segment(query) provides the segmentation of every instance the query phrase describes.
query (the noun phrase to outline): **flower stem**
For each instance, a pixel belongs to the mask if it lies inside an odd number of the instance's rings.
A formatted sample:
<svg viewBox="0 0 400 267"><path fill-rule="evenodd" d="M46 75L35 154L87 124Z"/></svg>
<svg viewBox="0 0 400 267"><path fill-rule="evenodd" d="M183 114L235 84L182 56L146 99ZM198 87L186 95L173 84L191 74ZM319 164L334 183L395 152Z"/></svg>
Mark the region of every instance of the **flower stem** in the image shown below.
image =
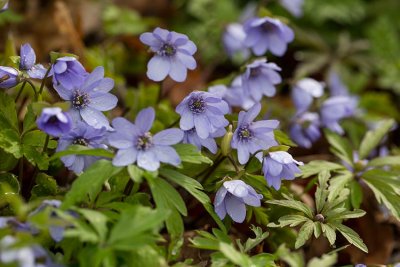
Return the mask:
<svg viewBox="0 0 400 267"><path fill-rule="evenodd" d="M38 96L36 88L32 82L28 80L25 80L31 87L32 88L34 92L36 102L38 100Z"/></svg>
<svg viewBox="0 0 400 267"><path fill-rule="evenodd" d="M239 169L236 163L230 154L229 156L227 156L228 159L231 163L235 169L235 170L238 174L240 170Z"/></svg>
<svg viewBox="0 0 400 267"><path fill-rule="evenodd" d="M42 94L45 82L45 81L47 78L51 70L52 66L53 65L50 65L43 79L42 80L41 86L40 87L39 92L40 96Z"/></svg>
<svg viewBox="0 0 400 267"><path fill-rule="evenodd" d="M15 102L17 102L22 93L23 90L26 84L26 81L24 81L19 91L18 92L18 93L15 99Z"/></svg>

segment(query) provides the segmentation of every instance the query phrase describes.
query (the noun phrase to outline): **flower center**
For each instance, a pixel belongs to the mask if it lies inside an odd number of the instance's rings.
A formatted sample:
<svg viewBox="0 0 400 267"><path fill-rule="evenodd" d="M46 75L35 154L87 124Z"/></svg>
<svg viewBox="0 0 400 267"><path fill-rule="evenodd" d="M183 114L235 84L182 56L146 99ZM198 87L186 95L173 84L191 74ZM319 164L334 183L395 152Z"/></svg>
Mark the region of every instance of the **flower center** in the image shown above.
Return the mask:
<svg viewBox="0 0 400 267"><path fill-rule="evenodd" d="M184 131L187 132L185 133L192 134L196 131L195 128L193 128L189 130Z"/></svg>
<svg viewBox="0 0 400 267"><path fill-rule="evenodd" d="M248 125L244 125L240 127L238 131L238 136L240 141L247 141L251 139L253 135Z"/></svg>
<svg viewBox="0 0 400 267"><path fill-rule="evenodd" d="M255 77L259 75L261 72L261 68L257 67L255 68L251 68L250 71L250 75L251 77Z"/></svg>
<svg viewBox="0 0 400 267"><path fill-rule="evenodd" d="M76 109L82 109L86 107L87 107L90 102L89 96L87 93L83 93L78 90L76 90L73 95L72 100L72 106Z"/></svg>
<svg viewBox="0 0 400 267"><path fill-rule="evenodd" d="M48 120L47 123L52 124L59 122L59 121L56 115L51 116Z"/></svg>
<svg viewBox="0 0 400 267"><path fill-rule="evenodd" d="M269 23L264 23L262 26L262 30L266 32L270 32L274 30L275 29L273 24Z"/></svg>
<svg viewBox="0 0 400 267"><path fill-rule="evenodd" d="M88 146L89 144L87 140L86 139L82 137L79 137L75 139L72 143L72 144L77 145Z"/></svg>
<svg viewBox="0 0 400 267"><path fill-rule="evenodd" d="M146 150L153 146L153 138L151 133L150 132L146 132L145 134L141 136L137 139L136 148L139 150Z"/></svg>
<svg viewBox="0 0 400 267"><path fill-rule="evenodd" d="M199 114L204 112L206 107L205 102L202 97L194 97L192 98L191 98L188 105L190 110L191 111L196 114Z"/></svg>
<svg viewBox="0 0 400 267"><path fill-rule="evenodd" d="M160 55L163 56L171 56L175 55L176 51L175 47L170 44L165 43L161 48L159 52Z"/></svg>

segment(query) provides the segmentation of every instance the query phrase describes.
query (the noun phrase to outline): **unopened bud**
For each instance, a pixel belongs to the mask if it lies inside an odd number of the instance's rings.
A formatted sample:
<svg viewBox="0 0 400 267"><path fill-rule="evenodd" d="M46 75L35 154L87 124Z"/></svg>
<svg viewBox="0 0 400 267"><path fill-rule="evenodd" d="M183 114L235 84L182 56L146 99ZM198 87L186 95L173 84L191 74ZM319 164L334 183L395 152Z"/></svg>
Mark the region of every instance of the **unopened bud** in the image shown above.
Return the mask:
<svg viewBox="0 0 400 267"><path fill-rule="evenodd" d="M223 138L221 143L221 147L222 155L225 156L229 155L231 151L231 142L233 137L232 126L233 125L229 125L228 130L224 137Z"/></svg>

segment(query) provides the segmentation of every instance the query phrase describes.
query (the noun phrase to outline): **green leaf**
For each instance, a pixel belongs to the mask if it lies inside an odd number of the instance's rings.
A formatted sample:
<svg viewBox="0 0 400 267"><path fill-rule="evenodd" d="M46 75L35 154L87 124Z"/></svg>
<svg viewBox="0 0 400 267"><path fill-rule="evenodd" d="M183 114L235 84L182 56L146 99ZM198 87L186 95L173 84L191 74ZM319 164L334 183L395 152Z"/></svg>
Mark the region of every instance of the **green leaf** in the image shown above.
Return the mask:
<svg viewBox="0 0 400 267"><path fill-rule="evenodd" d="M19 133L12 129L2 129L0 132L0 148L1 148L6 152L11 154L16 158L18 159L22 157L22 151L20 141Z"/></svg>
<svg viewBox="0 0 400 267"><path fill-rule="evenodd" d="M143 170L142 170L138 167L137 166L132 164L127 166L127 170L130 177L133 181L137 183L141 183L143 178Z"/></svg>
<svg viewBox="0 0 400 267"><path fill-rule="evenodd" d="M119 219L112 229L108 241L109 244L118 248L126 248L130 242L129 247L137 249L150 242L154 241L158 234L157 233L162 223L168 217L168 212L164 211L158 209L154 210L147 207L139 206L133 206L132 208L126 209L122 212Z"/></svg>
<svg viewBox="0 0 400 267"><path fill-rule="evenodd" d="M383 203L392 213L397 219L400 219L400 195L399 191L400 185L400 181L397 175L378 169L373 169L362 174L362 177L365 183L370 187L379 203Z"/></svg>
<svg viewBox="0 0 400 267"><path fill-rule="evenodd" d="M16 108L14 99L12 98L3 91L0 91L0 127L2 130L7 129L12 129L16 132L18 132L19 131L17 114L16 112Z"/></svg>
<svg viewBox="0 0 400 267"><path fill-rule="evenodd" d="M105 241L108 230L107 225L108 218L102 213L94 210L86 209L77 209L77 211L85 217L91 224L96 231L101 241Z"/></svg>
<svg viewBox="0 0 400 267"><path fill-rule="evenodd" d="M181 196L176 189L169 184L169 183L162 179L157 179L157 178L152 181L150 186L151 188L153 197L155 198L159 196L163 196L163 197L169 204L177 209L182 215L187 216L187 211L186 206Z"/></svg>
<svg viewBox="0 0 400 267"><path fill-rule="evenodd" d="M345 237L347 241L355 246L361 250L367 253L368 253L368 249L362 240L356 232L350 228L344 225L340 224L334 224L335 228Z"/></svg>
<svg viewBox="0 0 400 267"><path fill-rule="evenodd" d="M110 151L103 149L92 149L85 146L77 145L70 145L66 150L60 151L54 154L50 159L51 160L52 160L66 156L71 155L82 155L95 156L109 158L113 158L114 154Z"/></svg>
<svg viewBox="0 0 400 267"><path fill-rule="evenodd" d="M300 215L286 215L284 216L279 218L279 224L271 223L270 223L266 226L271 227L284 227L289 225L290 227L294 227L299 225L305 222L310 220L310 219L304 216Z"/></svg>
<svg viewBox="0 0 400 267"><path fill-rule="evenodd" d="M219 247L219 249L224 255L227 258L233 263L239 266L245 267L249 267L252 266L250 258L245 254L243 254L236 250L232 245L222 242L220 242Z"/></svg>
<svg viewBox="0 0 400 267"><path fill-rule="evenodd" d="M334 154L339 158L346 162L347 163L351 166L353 166L353 151L351 145L348 140L343 138L337 134L331 131L327 130L325 130L325 135L328 141L331 146L330 151Z"/></svg>
<svg viewBox="0 0 400 267"><path fill-rule="evenodd" d="M387 165L394 166L400 166L400 156L384 156L386 157L381 157L375 158L368 162L368 167L376 167L389 166Z"/></svg>
<svg viewBox="0 0 400 267"><path fill-rule="evenodd" d="M36 128L36 116L34 112L31 103L28 107L27 113L25 115L23 123L23 134L27 132Z"/></svg>
<svg viewBox="0 0 400 267"><path fill-rule="evenodd" d="M1 174L0 175L0 189L2 186L2 184L8 184L11 189L16 193L19 193L20 189L20 185L16 175L9 173L3 173Z"/></svg>
<svg viewBox="0 0 400 267"><path fill-rule="evenodd" d="M294 200L268 200L267 203L281 206L292 209L297 210L304 213L308 218L313 219L313 213L310 207L305 204L302 202Z"/></svg>
<svg viewBox="0 0 400 267"><path fill-rule="evenodd" d="M311 176L313 176L325 170L330 171L335 171L343 169L345 169L345 167L339 164L321 160L316 160L308 163L302 166L300 166L301 172L302 170L301 177L303 178L307 178Z"/></svg>
<svg viewBox="0 0 400 267"><path fill-rule="evenodd" d="M349 171L345 170L347 171L342 171L338 173L339 174L330 179L329 184L329 190L328 201L330 202L334 200L342 191L352 179L353 178L353 174Z"/></svg>
<svg viewBox="0 0 400 267"><path fill-rule="evenodd" d="M268 237L269 233L267 232L263 232L262 228L253 226L252 224L251 230L255 233L255 238L248 238L245 243L243 249L242 253L247 253L249 252L255 247L262 242ZM240 244L240 240L237 240L239 244Z"/></svg>
<svg viewBox="0 0 400 267"><path fill-rule="evenodd" d="M358 209L360 206L363 200L363 193L362 188L359 183L355 180L354 180L352 181L351 181L349 186L350 190L350 199L352 207Z"/></svg>
<svg viewBox="0 0 400 267"><path fill-rule="evenodd" d="M211 201L207 194L203 192L203 186L197 181L187 176L176 171L171 169L161 168L159 171L161 175L166 177L168 179L184 188L204 206L207 211L213 218L220 228L222 230L226 233L226 229L223 223L217 215L211 205Z"/></svg>
<svg viewBox="0 0 400 267"><path fill-rule="evenodd" d="M336 240L336 236L335 229L333 228L328 224L321 223L321 228L324 235L328 240L330 244L330 245L334 245L334 244Z"/></svg>
<svg viewBox="0 0 400 267"><path fill-rule="evenodd" d="M327 189L328 185L328 181L330 177L330 175L329 171L323 171L319 173L318 178L319 182L319 186L317 187L315 195L317 212L320 213L322 210L325 204L328 194L329 194Z"/></svg>
<svg viewBox="0 0 400 267"><path fill-rule="evenodd" d="M41 149L32 146L24 145L23 148L23 154L30 163L35 166L36 165L41 170L47 170L49 165L49 162L47 154L42 152Z"/></svg>
<svg viewBox="0 0 400 267"><path fill-rule="evenodd" d="M353 218L358 218L363 216L367 213L365 211L358 209L356 209L352 211L348 210L342 211L337 213L336 215L328 217L327 220L330 222L336 220L340 220L340 221Z"/></svg>
<svg viewBox="0 0 400 267"><path fill-rule="evenodd" d="M18 161L13 155L6 152L2 149L0 147L0 171L7 172L13 170L16 166L18 162Z"/></svg>
<svg viewBox="0 0 400 267"><path fill-rule="evenodd" d="M285 262L291 267L301 267L305 266L304 261L305 263L305 260L302 253L300 252L291 251L287 248L285 243L282 243L276 251L275 254L276 257Z"/></svg>
<svg viewBox="0 0 400 267"><path fill-rule="evenodd" d="M335 266L336 263L338 259L338 257L337 253L333 253L331 254L325 254L320 258L313 258L308 262L307 267L319 267L323 266L324 267L328 267Z"/></svg>
<svg viewBox="0 0 400 267"><path fill-rule="evenodd" d="M301 227L299 231L298 236L295 243L295 248L297 249L304 245L306 242L306 241L310 239L314 229L314 222L313 222L309 220Z"/></svg>
<svg viewBox="0 0 400 267"><path fill-rule="evenodd" d="M184 162L196 164L206 163L207 164L213 164L213 161L207 157L202 155L200 151L193 145L189 144L178 144L173 146L180 157L182 162Z"/></svg>
<svg viewBox="0 0 400 267"><path fill-rule="evenodd" d="M36 178L36 184L32 189L32 198L38 197L42 197L53 196L57 195L58 189L57 183L55 179L52 177L44 173L39 173Z"/></svg>
<svg viewBox="0 0 400 267"><path fill-rule="evenodd" d="M99 160L92 165L74 181L71 188L65 196L64 201L61 207L64 209L67 209L73 205L81 202L86 201L93 202L98 193L100 192L105 181L123 169L119 168L113 166L111 161L103 160Z"/></svg>
<svg viewBox="0 0 400 267"><path fill-rule="evenodd" d="M370 153L380 142L388 132L393 126L395 122L393 119L389 119L383 121L373 130L368 131L361 142L359 150L359 155L360 159L363 159L367 157Z"/></svg>
<svg viewBox="0 0 400 267"><path fill-rule="evenodd" d="M280 145L284 145L292 147L297 147L297 144L292 141L287 134L280 130L274 130L274 135L275 139Z"/></svg>

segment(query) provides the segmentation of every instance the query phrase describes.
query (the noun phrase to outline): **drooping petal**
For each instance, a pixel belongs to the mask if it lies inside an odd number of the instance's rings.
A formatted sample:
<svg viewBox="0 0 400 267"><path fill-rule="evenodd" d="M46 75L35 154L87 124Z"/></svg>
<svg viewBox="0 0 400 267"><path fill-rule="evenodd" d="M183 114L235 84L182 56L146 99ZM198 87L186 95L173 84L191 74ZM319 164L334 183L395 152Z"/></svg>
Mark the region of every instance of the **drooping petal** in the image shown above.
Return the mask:
<svg viewBox="0 0 400 267"><path fill-rule="evenodd" d="M183 113L180 120L180 128L184 130L189 130L193 128L194 126L194 117L192 113L188 111L188 112Z"/></svg>
<svg viewBox="0 0 400 267"><path fill-rule="evenodd" d="M207 117L202 115L195 115L194 118L194 123L196 130L196 131L200 138L204 139L208 137L210 133L210 123Z"/></svg>
<svg viewBox="0 0 400 267"><path fill-rule="evenodd" d="M187 75L187 70L184 64L180 61L175 58L174 57L171 61L169 73L170 77L175 81L179 82L183 82L186 79Z"/></svg>
<svg viewBox="0 0 400 267"><path fill-rule="evenodd" d="M247 186L243 181L239 180L235 180L231 181L227 181L223 183L223 185L227 190L228 192L237 197L240 198L244 197L248 195L248 191Z"/></svg>
<svg viewBox="0 0 400 267"><path fill-rule="evenodd" d="M246 216L246 208L244 203L242 202L236 197L232 195L228 195L225 199L225 204L227 212L232 219L234 221L238 223L242 223L244 220Z"/></svg>

